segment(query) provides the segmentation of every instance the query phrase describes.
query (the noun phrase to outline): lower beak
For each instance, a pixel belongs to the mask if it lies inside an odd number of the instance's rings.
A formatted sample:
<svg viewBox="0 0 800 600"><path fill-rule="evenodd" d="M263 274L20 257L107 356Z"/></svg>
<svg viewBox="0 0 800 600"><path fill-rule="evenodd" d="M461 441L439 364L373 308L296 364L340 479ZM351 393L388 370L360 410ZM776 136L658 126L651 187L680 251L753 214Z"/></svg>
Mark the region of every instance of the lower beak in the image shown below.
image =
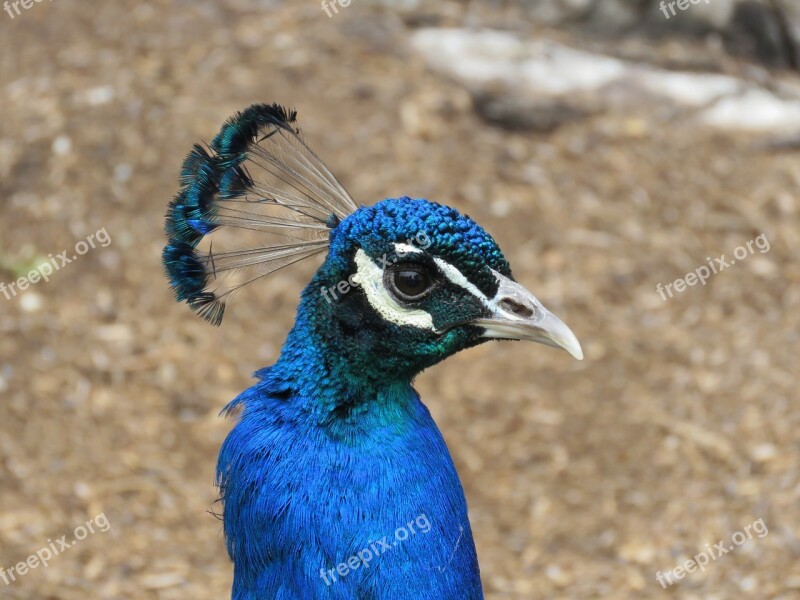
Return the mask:
<svg viewBox="0 0 800 600"><path fill-rule="evenodd" d="M529 340L565 350L578 360L583 360L583 353L578 339L566 324L550 312L525 288L499 273L494 272L499 282L498 292L489 304L493 314L485 318L478 319L470 323L484 329L483 338L518 340Z"/></svg>

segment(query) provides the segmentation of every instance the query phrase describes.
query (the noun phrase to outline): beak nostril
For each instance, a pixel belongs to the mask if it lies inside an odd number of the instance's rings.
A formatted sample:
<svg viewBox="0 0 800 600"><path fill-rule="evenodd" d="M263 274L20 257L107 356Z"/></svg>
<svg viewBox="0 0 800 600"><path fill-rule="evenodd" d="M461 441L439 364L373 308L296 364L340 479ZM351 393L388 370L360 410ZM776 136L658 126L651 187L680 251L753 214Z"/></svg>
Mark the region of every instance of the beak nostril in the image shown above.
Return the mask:
<svg viewBox="0 0 800 600"><path fill-rule="evenodd" d="M505 298L498 302L498 305L501 309L523 318L529 318L534 315L534 311L531 307L527 306L509 298Z"/></svg>

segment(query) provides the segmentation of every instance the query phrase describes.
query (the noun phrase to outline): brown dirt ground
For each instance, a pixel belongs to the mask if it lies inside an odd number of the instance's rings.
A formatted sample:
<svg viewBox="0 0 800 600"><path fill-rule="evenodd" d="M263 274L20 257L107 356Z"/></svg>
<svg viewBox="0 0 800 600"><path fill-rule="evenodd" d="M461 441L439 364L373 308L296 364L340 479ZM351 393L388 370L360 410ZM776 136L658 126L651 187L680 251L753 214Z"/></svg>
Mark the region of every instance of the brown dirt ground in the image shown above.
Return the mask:
<svg viewBox="0 0 800 600"><path fill-rule="evenodd" d="M0 12L0 281L10 281L27 267L104 227L113 240L109 248L97 248L12 302L0 297L0 564L7 568L102 511L113 525L7 587L0 580L0 597L14 599L198 599L227 597L231 576L218 521L211 516L215 454L231 424L216 417L223 404L251 383L251 371L274 361L293 318L298 293L314 267L310 263L240 295L221 329L212 329L172 299L161 270L162 214L176 187L179 164L192 142L210 138L225 117L254 101L277 101L297 107L305 137L360 202L405 194L443 201L471 214L500 240L518 278L576 330L587 354L584 363L542 346L497 343L465 352L419 377L418 386L446 436L465 485L488 598L800 598L800 418L798 384L800 305L800 160L796 152L764 152L752 137L703 130L684 118L662 121L651 106L629 114L601 113L546 135L498 130L482 122L462 89L429 72L405 47L408 29L418 23L491 23L539 36L531 24L508 11L446 3L403 18L361 3L328 20L317 3L119 1L112 3L40 3L13 20ZM770 249L663 303L654 289L762 233L769 237ZM655 580L655 571L669 569L761 517L769 531L663 592ZM693 55L714 49L668 44L642 53Z"/></svg>

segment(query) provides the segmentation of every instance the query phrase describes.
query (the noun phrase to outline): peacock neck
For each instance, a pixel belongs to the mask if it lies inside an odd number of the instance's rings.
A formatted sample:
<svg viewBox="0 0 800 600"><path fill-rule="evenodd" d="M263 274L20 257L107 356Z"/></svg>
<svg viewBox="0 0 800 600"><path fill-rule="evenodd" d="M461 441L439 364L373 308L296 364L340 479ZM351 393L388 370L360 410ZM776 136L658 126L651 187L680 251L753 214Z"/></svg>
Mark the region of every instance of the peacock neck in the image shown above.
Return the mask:
<svg viewBox="0 0 800 600"><path fill-rule="evenodd" d="M353 428L366 429L403 423L410 414L415 414L418 409L419 400L411 385L411 374L399 373L382 362L380 357L360 352L352 353L351 341L344 341L342 333L318 300L305 294L300 306L295 324L288 336L277 363L268 370L267 377L271 388L291 400L299 411L320 423L343 429Z"/></svg>

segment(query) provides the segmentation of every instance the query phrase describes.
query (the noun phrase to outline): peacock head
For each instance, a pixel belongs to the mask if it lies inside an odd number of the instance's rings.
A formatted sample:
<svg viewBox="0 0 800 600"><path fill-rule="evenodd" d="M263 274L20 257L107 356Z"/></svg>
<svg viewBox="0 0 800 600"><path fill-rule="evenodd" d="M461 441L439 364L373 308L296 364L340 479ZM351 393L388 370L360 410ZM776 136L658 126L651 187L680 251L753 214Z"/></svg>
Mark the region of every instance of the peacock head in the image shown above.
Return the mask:
<svg viewBox="0 0 800 600"><path fill-rule="evenodd" d="M461 350L492 339L531 340L566 350L578 359L583 358L580 346L571 330L544 307L537 298L514 280L508 263L494 239L474 221L452 208L424 200L404 197L361 208L331 229L329 255L304 293L304 304L319 317L313 319L329 345L334 345L353 359L377 360L388 369L412 376L423 369Z"/></svg>
<svg viewBox="0 0 800 600"><path fill-rule="evenodd" d="M167 214L168 244L163 254L167 272L178 297L216 325L221 321L228 297L244 285L305 258L327 251L326 259L302 294L297 323L287 346L302 355L302 344L323 348L347 362L352 371L381 369L385 374L405 379L459 351L491 339L530 340L563 349L582 360L581 346L569 328L543 306L535 296L514 280L509 265L495 241L475 222L454 209L424 200L402 197L359 208L325 166L304 144L293 125L295 114L278 106L255 105L229 119L211 145L210 152L197 145L185 162L182 174L183 186ZM221 229L235 230L229 251L220 250L209 241ZM253 234L272 241L246 246L245 234Z"/></svg>

